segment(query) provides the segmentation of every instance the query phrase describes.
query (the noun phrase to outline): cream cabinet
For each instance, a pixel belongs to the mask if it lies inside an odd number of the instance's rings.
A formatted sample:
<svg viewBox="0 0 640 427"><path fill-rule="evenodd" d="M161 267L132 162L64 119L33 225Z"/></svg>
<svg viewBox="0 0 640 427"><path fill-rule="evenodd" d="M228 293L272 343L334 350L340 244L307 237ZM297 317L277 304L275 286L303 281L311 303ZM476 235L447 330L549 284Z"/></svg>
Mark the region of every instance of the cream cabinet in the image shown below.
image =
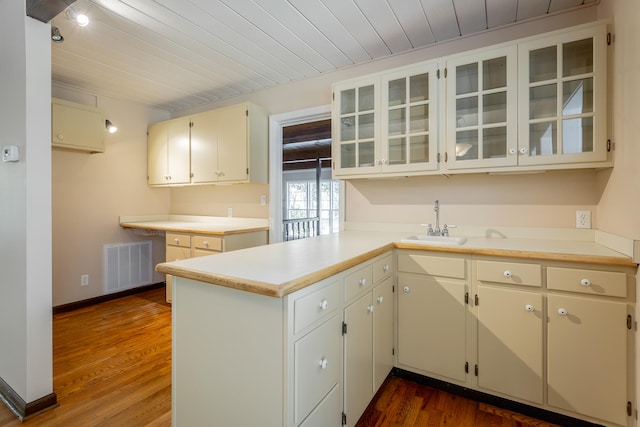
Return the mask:
<svg viewBox="0 0 640 427"><path fill-rule="evenodd" d="M438 64L434 62L424 62L377 75L360 78L334 85L333 122L334 159L333 172L336 177L376 174L410 173L437 169L438 113Z"/></svg>
<svg viewBox="0 0 640 427"><path fill-rule="evenodd" d="M413 252L399 251L397 257L398 282L397 345L397 363L399 367L446 381L465 383L467 378L467 349L470 337L469 312L467 304L470 287L470 258L466 256L453 256L445 254L427 254L419 251Z"/></svg>
<svg viewBox="0 0 640 427"><path fill-rule="evenodd" d="M148 185L168 185L185 184L190 182L190 140L189 133L190 119L187 117L151 124L148 129Z"/></svg>
<svg viewBox="0 0 640 427"><path fill-rule="evenodd" d="M168 262L203 256L214 255L223 252L268 244L268 231L254 231L252 232L232 234L221 236L208 234L204 235L188 233L174 232L167 232L165 235L166 261ZM166 298L167 302L172 302L173 286L173 277L167 273L166 278Z"/></svg>
<svg viewBox="0 0 640 427"><path fill-rule="evenodd" d="M52 147L76 151L82 151L92 153L104 152L105 121L103 112L99 109L59 99L54 98L51 105L52 111Z"/></svg>
<svg viewBox="0 0 640 427"><path fill-rule="evenodd" d="M252 103L242 103L233 106L222 108L150 125L148 131L148 185L170 185L232 183L268 183L268 116L264 109Z"/></svg>
<svg viewBox="0 0 640 427"><path fill-rule="evenodd" d="M559 33L518 44L519 54L519 165L547 165L604 162L608 158L607 129L607 26L602 24L576 31Z"/></svg>
<svg viewBox="0 0 640 427"><path fill-rule="evenodd" d="M551 407L583 414L613 424L626 426L632 411L629 390L632 382L630 357L633 344L634 327L631 320L633 313L628 298L635 286L623 272L558 267L547 269L548 305L548 361L547 384L548 402Z"/></svg>
<svg viewBox="0 0 640 427"><path fill-rule="evenodd" d="M344 408L345 418L343 425L354 426L393 366L393 306L392 255L386 255L364 265L344 278L345 293L345 305L343 321L344 349Z"/></svg>
<svg viewBox="0 0 640 427"><path fill-rule="evenodd" d="M447 76L446 83L447 133L446 156L445 160L447 169L460 169L490 167L513 166L517 164L517 48L514 44L496 49L485 50L468 55L459 55L446 60Z"/></svg>
<svg viewBox="0 0 640 427"><path fill-rule="evenodd" d="M199 184L208 183L239 183L243 182L264 183L268 181L268 167L267 160L268 140L267 129L268 125L266 112L255 104L243 103L198 114L191 117L191 182Z"/></svg>
<svg viewBox="0 0 640 427"><path fill-rule="evenodd" d="M477 367L476 371L478 388L539 404L543 404L544 308L542 292L542 268L540 264L509 261L498 261L476 260L475 265L474 288L475 313L477 322Z"/></svg>
<svg viewBox="0 0 640 427"><path fill-rule="evenodd" d="M344 179L373 177L587 168L613 166L607 139L607 64L606 23L592 23L410 65L333 84L333 176Z"/></svg>

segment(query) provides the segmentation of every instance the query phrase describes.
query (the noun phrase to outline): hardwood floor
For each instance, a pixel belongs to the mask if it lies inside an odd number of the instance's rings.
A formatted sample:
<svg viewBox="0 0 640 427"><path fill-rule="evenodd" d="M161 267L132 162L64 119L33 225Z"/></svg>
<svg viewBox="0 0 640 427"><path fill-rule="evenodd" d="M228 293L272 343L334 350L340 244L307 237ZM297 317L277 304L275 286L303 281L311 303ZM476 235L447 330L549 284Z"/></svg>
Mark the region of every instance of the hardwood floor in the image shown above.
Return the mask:
<svg viewBox="0 0 640 427"><path fill-rule="evenodd" d="M164 301L164 289L157 289L65 313L55 314L53 320L54 390L61 406L21 422L0 402L0 427L36 426L67 427L119 426L128 427L150 426L158 427L171 425L171 308ZM443 392L396 377L389 377L359 422L357 427L390 426L458 426L481 427L485 426L522 427L528 426L549 427L554 425Z"/></svg>
<svg viewBox="0 0 640 427"><path fill-rule="evenodd" d="M358 422L356 427L394 427L398 426L409 427L424 427L428 426L453 427L499 427L559 427L552 424L489 405L471 400L409 381L401 378L390 376L386 380Z"/></svg>
<svg viewBox="0 0 640 427"><path fill-rule="evenodd" d="M164 289L158 289L65 313L55 314L53 320L53 386L60 406L21 423L4 405L0 403L0 427L33 426L83 426L171 426L171 308L164 301Z"/></svg>

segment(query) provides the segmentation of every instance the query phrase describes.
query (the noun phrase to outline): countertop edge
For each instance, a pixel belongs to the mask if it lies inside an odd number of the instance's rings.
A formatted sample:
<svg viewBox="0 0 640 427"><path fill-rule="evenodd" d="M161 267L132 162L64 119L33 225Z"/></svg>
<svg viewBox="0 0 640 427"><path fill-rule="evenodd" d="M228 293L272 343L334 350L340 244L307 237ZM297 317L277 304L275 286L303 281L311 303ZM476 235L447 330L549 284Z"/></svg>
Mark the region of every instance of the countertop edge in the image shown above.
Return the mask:
<svg viewBox="0 0 640 427"><path fill-rule="evenodd" d="M176 232L211 235L221 235L221 236L237 234L241 234L260 231L269 231L269 226L255 227L256 226L244 228L240 227L233 230L227 230L223 231L219 230L206 230L184 227L171 227L155 225L151 225L148 223L137 223L120 223L121 228L127 228L147 230L162 231ZM201 225L204 223L193 223Z"/></svg>
<svg viewBox="0 0 640 427"><path fill-rule="evenodd" d="M178 266L168 263L161 263L156 266L156 271L202 282L259 294L270 297L281 298L317 282L339 273L394 249L418 250L427 252L450 253L487 256L493 256L539 260L572 262L635 268L639 266L630 258L610 256L577 254L553 253L505 249L436 245L426 246L419 244L392 242L359 254L353 257L281 284L272 284L253 280L227 276Z"/></svg>

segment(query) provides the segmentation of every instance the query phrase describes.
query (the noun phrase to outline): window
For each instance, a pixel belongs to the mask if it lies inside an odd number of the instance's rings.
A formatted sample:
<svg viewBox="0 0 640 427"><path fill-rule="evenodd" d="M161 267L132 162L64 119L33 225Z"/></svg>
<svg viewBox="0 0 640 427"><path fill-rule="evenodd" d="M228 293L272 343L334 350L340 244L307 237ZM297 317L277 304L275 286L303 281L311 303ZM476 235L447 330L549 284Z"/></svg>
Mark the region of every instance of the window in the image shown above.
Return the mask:
<svg viewBox="0 0 640 427"><path fill-rule="evenodd" d="M318 199L316 179L298 179L286 181L286 206L285 219L298 219L313 218L319 216L320 228L320 235L339 231L339 198L340 192L339 181L330 179L321 179L319 199L320 203L319 215L317 209Z"/></svg>

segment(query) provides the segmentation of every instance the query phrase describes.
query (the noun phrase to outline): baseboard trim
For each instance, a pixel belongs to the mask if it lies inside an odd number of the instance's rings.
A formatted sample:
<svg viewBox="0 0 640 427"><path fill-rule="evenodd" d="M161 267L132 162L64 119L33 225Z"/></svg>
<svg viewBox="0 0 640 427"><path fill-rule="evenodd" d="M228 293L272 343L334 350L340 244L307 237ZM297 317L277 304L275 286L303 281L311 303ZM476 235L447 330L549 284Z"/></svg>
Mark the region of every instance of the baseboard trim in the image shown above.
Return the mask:
<svg viewBox="0 0 640 427"><path fill-rule="evenodd" d="M391 375L411 381L456 395L471 399L476 401L518 413L544 421L568 427L602 427L601 425L525 404L478 391L412 372L398 368L393 368Z"/></svg>
<svg viewBox="0 0 640 427"><path fill-rule="evenodd" d="M0 380L0 399L21 422L40 413L59 406L56 394L52 393L36 400L28 403L23 400L1 377Z"/></svg>
<svg viewBox="0 0 640 427"><path fill-rule="evenodd" d="M67 312L97 304L113 300L143 292L163 287L166 285L165 281L153 284L147 285L125 290L88 299L65 304L53 307L53 314L57 314Z"/></svg>

